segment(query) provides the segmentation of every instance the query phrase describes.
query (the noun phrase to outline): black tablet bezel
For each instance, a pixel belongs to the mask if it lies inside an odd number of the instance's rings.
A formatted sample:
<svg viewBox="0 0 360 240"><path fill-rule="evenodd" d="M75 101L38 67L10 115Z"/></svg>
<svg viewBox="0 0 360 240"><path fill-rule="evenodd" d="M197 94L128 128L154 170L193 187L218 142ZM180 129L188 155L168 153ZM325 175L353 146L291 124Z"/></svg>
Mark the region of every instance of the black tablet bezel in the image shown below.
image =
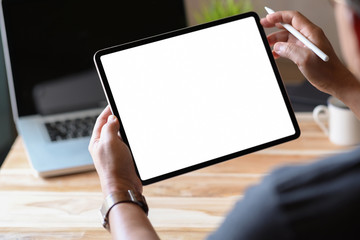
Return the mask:
<svg viewBox="0 0 360 240"><path fill-rule="evenodd" d="M171 172L146 180L142 180L136 167L137 173L143 185L147 185L153 183L173 177L192 171L241 156L257 151L296 139L300 136L300 129L288 97L283 83L273 57L271 49L267 41L266 35L260 23L259 16L254 12L247 12L249 13L242 14L227 18L203 24L174 31L124 44L101 50L95 53L94 57L94 61L99 74L102 85L109 104L114 115L119 119L120 125L120 133L123 140L128 146L131 152L131 147L126 135L125 130L123 127L121 119L103 68L100 58L105 55L123 50L158 41L201 30L223 24L246 18L253 17L256 23L268 56L278 83L279 88L283 97L285 103L295 131L295 134L282 138L259 145L224 156L215 159L211 159L205 162ZM136 160L134 159L135 168L136 166Z"/></svg>

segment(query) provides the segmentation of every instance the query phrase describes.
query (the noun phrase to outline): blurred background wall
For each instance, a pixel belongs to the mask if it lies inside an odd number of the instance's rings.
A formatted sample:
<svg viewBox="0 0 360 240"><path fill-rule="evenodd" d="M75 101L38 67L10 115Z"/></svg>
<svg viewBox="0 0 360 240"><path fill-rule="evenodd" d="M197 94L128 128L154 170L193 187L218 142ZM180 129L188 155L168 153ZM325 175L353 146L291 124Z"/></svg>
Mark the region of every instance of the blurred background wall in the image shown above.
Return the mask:
<svg viewBox="0 0 360 240"><path fill-rule="evenodd" d="M312 21L323 29L339 56L341 57L333 11L331 6L327 0L247 0L250 1L254 11L258 13L260 17L264 17L266 13L263 6L267 6L276 10L296 10L301 12ZM16 136L16 134L11 113L7 82L2 47L0 40L0 166ZM304 81L304 78L297 68L297 66L290 61L285 59L280 59L276 61L285 84L286 83L298 83ZM193 25L197 24L195 15L200 13L205 6L214 0L184 0L185 2L189 24ZM267 34L275 30L266 30ZM234 0L235 2L244 0Z"/></svg>
<svg viewBox="0 0 360 240"><path fill-rule="evenodd" d="M253 6L255 12L257 12L260 17L264 17L267 14L263 6L267 6L275 10L297 10L323 29L339 56L340 56L340 49L336 30L336 26L332 7L328 0L257 0L250 0ZM304 79L302 75L294 64L288 60L284 59L278 59L277 63L283 79L285 83L295 83L303 81ZM197 24L194 16L199 13L204 6L213 0L185 0L187 11L189 24L193 25ZM266 30L267 34L275 30ZM239 2L243 0L235 0Z"/></svg>

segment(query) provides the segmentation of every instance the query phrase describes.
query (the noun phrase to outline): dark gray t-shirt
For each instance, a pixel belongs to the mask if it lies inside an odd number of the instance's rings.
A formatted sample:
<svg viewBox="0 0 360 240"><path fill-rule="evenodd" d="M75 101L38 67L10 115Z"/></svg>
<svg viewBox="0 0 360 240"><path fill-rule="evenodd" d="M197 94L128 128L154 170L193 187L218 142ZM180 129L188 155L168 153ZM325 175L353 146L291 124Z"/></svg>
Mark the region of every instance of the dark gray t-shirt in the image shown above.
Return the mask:
<svg viewBox="0 0 360 240"><path fill-rule="evenodd" d="M210 240L219 239L225 240L229 239L244 240L273 239L279 240L286 239L327 239L360 239L360 149L330 157L311 164L281 167L264 178L260 184L247 190L243 199L237 203L219 228L207 238Z"/></svg>

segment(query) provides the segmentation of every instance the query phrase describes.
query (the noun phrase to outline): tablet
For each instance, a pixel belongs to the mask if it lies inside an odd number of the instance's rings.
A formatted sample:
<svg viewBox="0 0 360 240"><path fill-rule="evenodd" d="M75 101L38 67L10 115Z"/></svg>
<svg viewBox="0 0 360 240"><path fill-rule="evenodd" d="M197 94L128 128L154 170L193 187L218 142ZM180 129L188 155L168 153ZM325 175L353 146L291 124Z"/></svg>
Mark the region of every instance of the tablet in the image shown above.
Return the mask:
<svg viewBox="0 0 360 240"><path fill-rule="evenodd" d="M297 138L300 134L299 128L274 60L264 32L256 13L251 12L209 23L179 30L98 51L93 57L108 101L113 113L120 121L120 134L132 153L138 175L144 185L149 184L285 142Z"/></svg>

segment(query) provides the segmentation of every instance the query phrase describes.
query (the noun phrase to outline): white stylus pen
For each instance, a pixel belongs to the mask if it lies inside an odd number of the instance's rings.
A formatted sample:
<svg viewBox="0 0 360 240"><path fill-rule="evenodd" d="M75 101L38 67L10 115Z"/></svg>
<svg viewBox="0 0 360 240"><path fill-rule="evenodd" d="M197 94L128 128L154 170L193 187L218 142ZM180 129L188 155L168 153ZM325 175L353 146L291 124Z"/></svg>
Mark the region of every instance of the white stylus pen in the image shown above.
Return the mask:
<svg viewBox="0 0 360 240"><path fill-rule="evenodd" d="M300 41L306 46L310 49L318 56L324 61L327 62L329 59L329 57L315 45L311 42L298 31L293 27L290 25L285 23L281 23L282 26ZM265 7L265 10L270 14L275 13L274 10L271 9L267 7Z"/></svg>

